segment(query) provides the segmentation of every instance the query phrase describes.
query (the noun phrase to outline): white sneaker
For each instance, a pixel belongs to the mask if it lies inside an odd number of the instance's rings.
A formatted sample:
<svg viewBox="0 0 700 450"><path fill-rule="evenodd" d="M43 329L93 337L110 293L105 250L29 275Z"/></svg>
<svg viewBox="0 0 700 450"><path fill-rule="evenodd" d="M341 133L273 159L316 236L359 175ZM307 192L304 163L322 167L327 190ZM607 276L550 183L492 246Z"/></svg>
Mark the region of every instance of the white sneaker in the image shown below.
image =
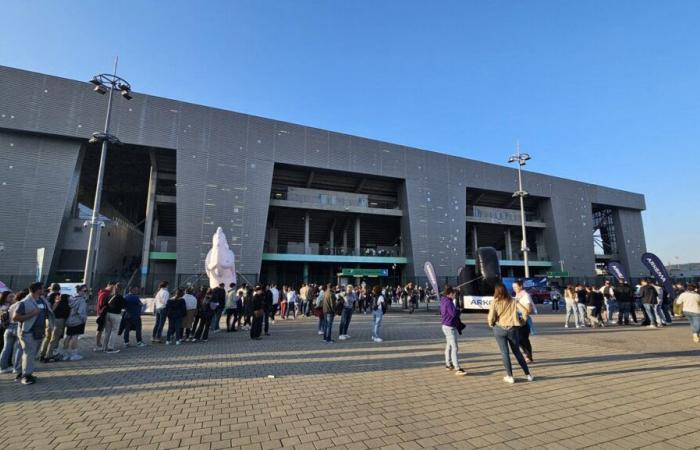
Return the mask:
<svg viewBox="0 0 700 450"><path fill-rule="evenodd" d="M350 339L351 337L351 336L346 334L345 337L345 339Z"/></svg>
<svg viewBox="0 0 700 450"><path fill-rule="evenodd" d="M531 382L535 380L534 379L533 375L529 374L531 375L527 375L527 381Z"/></svg>
<svg viewBox="0 0 700 450"><path fill-rule="evenodd" d="M318 335L322 335L325 333L322 331L318 331L317 335L318 333Z"/></svg>
<svg viewBox="0 0 700 450"><path fill-rule="evenodd" d="M373 339L375 343L379 343L383 342L383 339L378 337Z"/></svg>
<svg viewBox="0 0 700 450"><path fill-rule="evenodd" d="M338 340L346 340L346 339L345 335L340 335L338 338Z"/></svg>
<svg viewBox="0 0 700 450"><path fill-rule="evenodd" d="M181 345L181 340L180 342L179 340L175 342L175 345Z"/></svg>
<svg viewBox="0 0 700 450"><path fill-rule="evenodd" d="M653 329L657 328L657 326L653 324L652 324L647 327Z"/></svg>
<svg viewBox="0 0 700 450"><path fill-rule="evenodd" d="M3 374L7 374L13 372L13 368L11 367L10 367L0 370L0 373Z"/></svg>
<svg viewBox="0 0 700 450"><path fill-rule="evenodd" d="M143 342L139 342L135 345L138 347L143 347L147 345Z"/></svg>
<svg viewBox="0 0 700 450"><path fill-rule="evenodd" d="M503 378L503 381L509 384L514 384L515 382L514 378L511 376L507 376Z"/></svg>
<svg viewBox="0 0 700 450"><path fill-rule="evenodd" d="M81 355L76 353L70 356L70 361L79 361L83 359L83 355L82 357Z"/></svg>
<svg viewBox="0 0 700 450"><path fill-rule="evenodd" d="M569 328L569 325L567 324L565 324L564 328Z"/></svg>
<svg viewBox="0 0 700 450"><path fill-rule="evenodd" d="M168 340L166 340L165 345L169 345L172 343Z"/></svg>

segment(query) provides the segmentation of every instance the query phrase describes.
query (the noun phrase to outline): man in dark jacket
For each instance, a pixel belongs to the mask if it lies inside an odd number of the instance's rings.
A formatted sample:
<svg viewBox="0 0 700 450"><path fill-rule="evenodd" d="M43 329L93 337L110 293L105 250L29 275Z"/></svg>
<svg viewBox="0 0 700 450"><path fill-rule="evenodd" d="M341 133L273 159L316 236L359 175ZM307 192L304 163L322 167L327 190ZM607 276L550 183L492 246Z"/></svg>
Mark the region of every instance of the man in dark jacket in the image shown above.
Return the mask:
<svg viewBox="0 0 700 450"><path fill-rule="evenodd" d="M225 286L224 283L220 283L218 286L212 289L211 305L213 313L210 326L210 330L217 333L220 329L219 324L222 313L224 308L226 296Z"/></svg>
<svg viewBox="0 0 700 450"><path fill-rule="evenodd" d="M650 321L649 328L657 328L656 322L661 326L661 321L656 315L656 306L658 302L658 294L656 290L652 285L649 279L643 279L641 282L640 294L641 300L644 310Z"/></svg>
<svg viewBox="0 0 700 450"><path fill-rule="evenodd" d="M262 331L265 301L265 293L260 285L256 285L252 301L252 308L253 312L252 319L252 325L250 331L251 339L260 340Z"/></svg>
<svg viewBox="0 0 700 450"><path fill-rule="evenodd" d="M264 332L266 336L269 336L269 324L270 320L274 318L274 314L273 295L269 285L266 284L264 292L265 297L264 306Z"/></svg>
<svg viewBox="0 0 700 450"><path fill-rule="evenodd" d="M623 280L622 284L614 288L614 294L618 303L619 311L617 325L630 325L630 313L633 312L633 302L634 300L632 291L627 282ZM636 317L633 316L634 321L636 324Z"/></svg>

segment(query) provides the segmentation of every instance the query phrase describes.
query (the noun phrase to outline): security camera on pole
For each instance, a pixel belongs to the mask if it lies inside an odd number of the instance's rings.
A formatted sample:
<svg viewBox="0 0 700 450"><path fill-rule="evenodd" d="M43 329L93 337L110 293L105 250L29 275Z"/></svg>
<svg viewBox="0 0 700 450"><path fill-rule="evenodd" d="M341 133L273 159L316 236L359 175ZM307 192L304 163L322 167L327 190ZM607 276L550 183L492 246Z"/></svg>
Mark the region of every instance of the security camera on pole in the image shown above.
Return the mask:
<svg viewBox="0 0 700 450"><path fill-rule="evenodd" d="M91 144L101 143L101 151L94 202L91 218L87 223L90 229L84 275L83 280L91 293L96 256L95 251L99 241L99 234L104 225L99 214L108 144L120 144L120 140L109 132L113 95L115 90L119 91L124 99L132 100L130 83L116 75L118 59L116 57L113 74L97 74L90 82L95 85L94 91L103 95L109 92L104 132L94 132L89 140Z"/></svg>
<svg viewBox="0 0 700 450"><path fill-rule="evenodd" d="M529 250L527 243L525 219L524 201L524 197L529 194L523 190L522 177L522 167L525 166L526 162L531 159L529 154L520 152L519 141L517 144L517 153L511 156L508 160L509 163L518 162L518 182L519 190L514 193L513 197L520 197L520 207L522 232L521 251L523 252L524 270L525 278L529 278L528 254Z"/></svg>

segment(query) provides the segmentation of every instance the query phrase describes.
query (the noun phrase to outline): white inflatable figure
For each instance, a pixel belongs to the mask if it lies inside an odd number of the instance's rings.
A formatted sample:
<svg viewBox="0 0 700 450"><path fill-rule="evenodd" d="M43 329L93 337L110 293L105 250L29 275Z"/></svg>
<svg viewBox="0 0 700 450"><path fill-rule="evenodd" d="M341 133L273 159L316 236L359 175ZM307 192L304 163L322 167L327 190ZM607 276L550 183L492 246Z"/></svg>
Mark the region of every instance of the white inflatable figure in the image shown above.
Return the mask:
<svg viewBox="0 0 700 450"><path fill-rule="evenodd" d="M215 287L223 282L227 289L230 283L236 283L235 256L233 252L229 248L226 237L221 227L218 227L216 232L213 236L212 243L212 247L209 251L205 260L205 269L209 279L210 287Z"/></svg>

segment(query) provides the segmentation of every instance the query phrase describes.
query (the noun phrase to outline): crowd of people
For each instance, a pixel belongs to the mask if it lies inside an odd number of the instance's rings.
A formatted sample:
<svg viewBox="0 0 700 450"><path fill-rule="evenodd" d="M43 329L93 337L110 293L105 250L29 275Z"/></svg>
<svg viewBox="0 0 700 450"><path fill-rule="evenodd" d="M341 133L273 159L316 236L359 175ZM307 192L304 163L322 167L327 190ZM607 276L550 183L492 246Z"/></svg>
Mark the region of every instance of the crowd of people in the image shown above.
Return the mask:
<svg viewBox="0 0 700 450"><path fill-rule="evenodd" d="M413 312L420 301L429 301L432 291L409 284L398 287L302 284L298 291L294 286L221 284L212 288L176 288L171 292L166 281L160 283L153 302L154 323L150 343L176 346L185 343L207 343L212 333L246 331L254 341L270 335L270 324L277 320L318 319L317 333L328 344L333 344L333 324L339 316L338 340L350 339L349 329L353 313L372 314L372 343L382 343L381 323L389 305L395 303ZM40 283L32 283L27 290L0 293L0 373L11 373L24 384L34 384L34 360L45 362L82 360L77 340L84 334L88 317L87 286L77 286L75 296L62 293L58 283L46 288ZM627 325L638 322L638 309L644 317L640 324L655 328L670 324L674 316L684 315L689 319L694 343L700 343L700 296L696 284L678 285L673 293L666 293L650 279L644 279L635 291L625 282L614 286L607 280L603 286L568 285L563 294L566 305L565 328L573 320L576 327L603 327L609 324ZM501 353L508 383L514 382L510 358L511 351L528 379L534 380L527 366L535 361L530 336L534 334L533 315L537 314L537 306L520 280L512 284L513 297L502 283L496 284L487 322L492 328ZM95 352L118 353L117 341L121 335L124 348L131 347L131 334L135 334L135 346L144 347L142 319L147 307L137 287L130 287L126 293L121 283L110 282L97 292ZM466 375L458 360L458 335L462 333L460 292L447 285L440 298L441 326L446 339L445 367L459 375ZM552 289L552 309L557 312L560 293ZM221 320L225 315L225 328L221 328Z"/></svg>

